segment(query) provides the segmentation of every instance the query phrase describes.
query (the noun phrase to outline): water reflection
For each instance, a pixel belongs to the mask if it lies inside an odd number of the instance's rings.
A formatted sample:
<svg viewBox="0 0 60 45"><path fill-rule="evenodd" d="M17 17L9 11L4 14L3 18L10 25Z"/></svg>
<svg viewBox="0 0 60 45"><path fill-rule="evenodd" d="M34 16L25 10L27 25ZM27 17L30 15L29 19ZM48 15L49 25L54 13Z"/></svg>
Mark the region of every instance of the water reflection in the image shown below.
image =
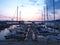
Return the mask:
<svg viewBox="0 0 60 45"><path fill-rule="evenodd" d="M12 29L10 28L14 28L19 25L13 25L8 28Z"/></svg>
<svg viewBox="0 0 60 45"><path fill-rule="evenodd" d="M9 30L10 29L15 28L17 26L15 25L11 26L10 27L5 29L0 32L0 40L5 40L5 37L3 37L10 33Z"/></svg>
<svg viewBox="0 0 60 45"><path fill-rule="evenodd" d="M1 31L0 34L0 40L5 40L5 37L3 37L9 33L9 31L6 27L6 29Z"/></svg>

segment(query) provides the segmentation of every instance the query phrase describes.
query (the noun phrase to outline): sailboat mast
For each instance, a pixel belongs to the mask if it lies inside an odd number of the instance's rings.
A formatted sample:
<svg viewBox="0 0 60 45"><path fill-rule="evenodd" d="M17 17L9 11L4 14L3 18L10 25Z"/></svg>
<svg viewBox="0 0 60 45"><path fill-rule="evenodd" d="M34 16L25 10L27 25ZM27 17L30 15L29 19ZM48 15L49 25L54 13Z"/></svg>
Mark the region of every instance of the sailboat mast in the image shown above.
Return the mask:
<svg viewBox="0 0 60 45"><path fill-rule="evenodd" d="M21 20L21 10L20 12L20 22Z"/></svg>
<svg viewBox="0 0 60 45"><path fill-rule="evenodd" d="M55 4L54 0L53 1L53 8L54 20L55 22Z"/></svg>
<svg viewBox="0 0 60 45"><path fill-rule="evenodd" d="M44 23L45 21L45 6L44 8Z"/></svg>
<svg viewBox="0 0 60 45"><path fill-rule="evenodd" d="M49 18L48 17L48 5L46 0L46 10L47 20L47 22Z"/></svg>
<svg viewBox="0 0 60 45"><path fill-rule="evenodd" d="M54 21L54 33L55 31L55 1L53 0L53 9Z"/></svg>
<svg viewBox="0 0 60 45"><path fill-rule="evenodd" d="M17 7L17 22L18 20L18 5Z"/></svg>

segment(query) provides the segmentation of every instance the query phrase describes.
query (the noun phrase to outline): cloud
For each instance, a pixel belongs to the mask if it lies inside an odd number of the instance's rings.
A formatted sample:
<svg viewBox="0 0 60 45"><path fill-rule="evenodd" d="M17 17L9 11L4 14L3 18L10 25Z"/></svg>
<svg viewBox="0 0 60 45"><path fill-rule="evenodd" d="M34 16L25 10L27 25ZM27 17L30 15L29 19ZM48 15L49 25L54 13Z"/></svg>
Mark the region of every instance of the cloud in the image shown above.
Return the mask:
<svg viewBox="0 0 60 45"><path fill-rule="evenodd" d="M28 0L31 2L36 3L38 1L36 0Z"/></svg>
<svg viewBox="0 0 60 45"><path fill-rule="evenodd" d="M36 19L36 21L38 16L38 20L39 18L40 20L39 15L36 17L34 12L36 11L34 10L43 10L44 2L44 0L3 0L5 1L0 0L1 4L0 2L0 9L2 12L3 10L2 15L6 15L1 17L3 17L7 16L8 17L15 17L13 16L17 17L17 7L18 5L21 10L25 9L26 10L22 12L23 14L21 15L25 15L21 17L27 18L25 17L27 17L31 18L29 16L32 16L33 16L34 19L32 20ZM33 9L30 8L32 7ZM28 13L29 15L28 17ZM42 15L41 13L40 15ZM25 16L26 14L27 16ZM33 7L34 7L35 8L33 8ZM28 8L29 8L29 9L28 10ZM19 9L19 11L20 11L20 10ZM6 18L5 17L5 19L6 19Z"/></svg>
<svg viewBox="0 0 60 45"><path fill-rule="evenodd" d="M32 5L39 6L44 5L44 0L28 0L33 3L32 4Z"/></svg>

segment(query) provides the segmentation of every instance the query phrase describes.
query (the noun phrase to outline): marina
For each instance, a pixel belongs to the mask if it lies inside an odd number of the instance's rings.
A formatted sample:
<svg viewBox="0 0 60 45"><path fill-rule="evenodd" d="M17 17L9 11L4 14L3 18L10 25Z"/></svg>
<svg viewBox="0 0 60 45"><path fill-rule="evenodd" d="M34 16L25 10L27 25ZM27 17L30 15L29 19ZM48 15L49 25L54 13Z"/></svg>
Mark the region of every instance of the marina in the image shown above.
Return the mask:
<svg viewBox="0 0 60 45"><path fill-rule="evenodd" d="M52 28L47 28L46 24L45 26L43 26L44 24L36 23L36 22L29 22L27 23L26 22L19 25L13 25L8 28L6 28L3 30L0 31L0 42L1 44L4 45L4 44L8 44L9 45L9 44L13 44L13 45L18 44L19 45L19 44L22 44L22 45L40 45L41 44L41 45L47 45L47 44L50 45L49 43L51 43L55 45L58 44L59 45L59 42L60 42L60 33L59 30L53 29ZM4 44L1 43L4 43ZM25 43L23 44L23 43ZM57 43L55 44L55 43Z"/></svg>
<svg viewBox="0 0 60 45"><path fill-rule="evenodd" d="M60 8L60 4L59 6L60 2L59 0L0 0L0 8L1 6L0 11L0 45L60 45L60 12L59 14Z"/></svg>

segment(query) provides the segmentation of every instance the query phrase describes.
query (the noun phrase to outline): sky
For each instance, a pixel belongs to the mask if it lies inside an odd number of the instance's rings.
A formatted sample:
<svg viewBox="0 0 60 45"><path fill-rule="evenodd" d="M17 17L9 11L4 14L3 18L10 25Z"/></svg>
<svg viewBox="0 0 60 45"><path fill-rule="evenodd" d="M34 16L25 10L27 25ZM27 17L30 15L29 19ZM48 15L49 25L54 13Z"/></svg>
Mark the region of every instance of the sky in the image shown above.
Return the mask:
<svg viewBox="0 0 60 45"><path fill-rule="evenodd" d="M49 20L53 20L54 19L53 16L54 16L53 13L53 5L52 0L0 0L0 20L13 20L11 19L16 20L17 16L17 5L18 7L18 18L19 16L18 20L23 20L28 21L29 20L30 21L34 21L32 20L37 21L42 21L44 17L43 16L44 10L44 6L46 6L45 2L47 1L48 7L49 17L48 15L49 19ZM55 15L57 20L58 18L59 20L60 12L59 14L60 10L60 5L59 7L60 3L60 0L53 0L55 1L55 5L56 15ZM47 17L45 14L45 18ZM48 19L44 19L46 20ZM20 18L21 16L21 19ZM43 18L42 19L42 17L43 17Z"/></svg>
<svg viewBox="0 0 60 45"><path fill-rule="evenodd" d="M49 17L48 15L49 19L50 20L54 20L54 16L53 7L53 0L47 0L48 10L49 15L48 13ZM60 19L60 0L54 0L55 8L55 20Z"/></svg>

